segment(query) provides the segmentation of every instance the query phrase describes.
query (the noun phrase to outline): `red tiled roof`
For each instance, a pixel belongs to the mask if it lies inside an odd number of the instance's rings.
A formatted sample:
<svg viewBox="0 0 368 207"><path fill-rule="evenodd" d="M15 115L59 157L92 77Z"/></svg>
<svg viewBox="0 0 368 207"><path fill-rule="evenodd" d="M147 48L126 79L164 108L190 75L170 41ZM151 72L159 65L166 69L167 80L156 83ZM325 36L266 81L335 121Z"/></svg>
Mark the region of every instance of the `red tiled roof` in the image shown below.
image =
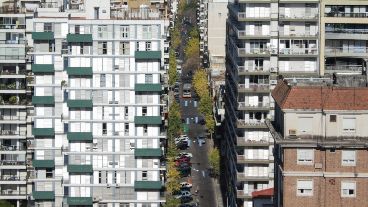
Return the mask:
<svg viewBox="0 0 368 207"><path fill-rule="evenodd" d="M274 188L267 188L269 189L265 189L257 191L252 192L252 198L259 197L272 197L274 194Z"/></svg>
<svg viewBox="0 0 368 207"><path fill-rule="evenodd" d="M275 88L272 92L272 95L278 105L283 109L313 109L336 110L368 110L368 88L340 87L316 86L291 86L287 85L284 81L280 80Z"/></svg>

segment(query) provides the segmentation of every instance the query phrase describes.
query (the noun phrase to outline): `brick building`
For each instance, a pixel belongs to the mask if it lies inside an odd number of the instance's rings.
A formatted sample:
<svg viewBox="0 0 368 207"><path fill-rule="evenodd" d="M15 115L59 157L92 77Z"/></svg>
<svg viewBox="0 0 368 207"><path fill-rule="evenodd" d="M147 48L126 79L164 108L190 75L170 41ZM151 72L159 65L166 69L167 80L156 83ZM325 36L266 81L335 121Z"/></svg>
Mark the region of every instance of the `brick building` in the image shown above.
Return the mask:
<svg viewBox="0 0 368 207"><path fill-rule="evenodd" d="M368 88L352 88L324 86L291 86L285 81L279 81L272 93L275 103L275 123L267 122L275 142L275 207L290 207L301 206L316 207L347 206L351 207L364 206L368 203L368 144L367 140L368 130L366 126L368 119Z"/></svg>

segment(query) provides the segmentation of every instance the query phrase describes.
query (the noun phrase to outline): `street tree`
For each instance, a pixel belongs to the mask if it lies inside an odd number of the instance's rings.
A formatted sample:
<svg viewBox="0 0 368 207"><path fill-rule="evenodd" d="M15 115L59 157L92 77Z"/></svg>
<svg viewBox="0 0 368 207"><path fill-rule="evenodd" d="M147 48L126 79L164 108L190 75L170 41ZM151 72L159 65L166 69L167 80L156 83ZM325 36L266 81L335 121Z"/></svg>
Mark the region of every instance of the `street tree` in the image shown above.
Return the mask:
<svg viewBox="0 0 368 207"><path fill-rule="evenodd" d="M213 170L213 172L215 175L215 176L219 175L220 171L220 154L218 149L216 148L212 148L209 152L209 157L208 155L209 161L209 163Z"/></svg>
<svg viewBox="0 0 368 207"><path fill-rule="evenodd" d="M175 161L174 163L173 158L170 158L167 164L168 168L167 169L167 177L166 188L168 193L171 194L175 192L180 190L180 184L179 182L180 178L180 174L178 170L177 170L175 166Z"/></svg>
<svg viewBox="0 0 368 207"><path fill-rule="evenodd" d="M209 132L209 133L213 134L215 129L215 123L214 119L212 115L209 115L205 116L205 125Z"/></svg>
<svg viewBox="0 0 368 207"><path fill-rule="evenodd" d="M192 80L193 86L196 92L200 98L206 95L208 95L209 91L208 90L207 78L207 74L205 70L203 69L198 69L195 73Z"/></svg>
<svg viewBox="0 0 368 207"><path fill-rule="evenodd" d="M200 97L199 106L199 111L202 115L207 116L212 116L212 100L208 93L204 95L205 96Z"/></svg>
<svg viewBox="0 0 368 207"><path fill-rule="evenodd" d="M166 201L164 205L166 207L178 207L180 204L180 200L173 197L174 196L168 195L166 197Z"/></svg>
<svg viewBox="0 0 368 207"><path fill-rule="evenodd" d="M187 43L186 47L185 48L185 55L186 59L190 59L191 57L195 57L199 56L199 38L191 38Z"/></svg>
<svg viewBox="0 0 368 207"><path fill-rule="evenodd" d="M181 120L180 111L180 107L178 103L174 101L171 105L169 109L168 116L168 128L167 132L168 132L167 136L169 140L173 140L173 139L181 134Z"/></svg>
<svg viewBox="0 0 368 207"><path fill-rule="evenodd" d="M178 22L176 22L175 27L172 29L171 34L171 45L174 50L176 50L179 46L181 42L180 28L179 30L180 26L181 27Z"/></svg>
<svg viewBox="0 0 368 207"><path fill-rule="evenodd" d="M177 74L177 65L175 53L173 49L170 49L169 58L169 68L168 72L169 76L169 84L171 87L174 86L175 82L176 82L178 77Z"/></svg>

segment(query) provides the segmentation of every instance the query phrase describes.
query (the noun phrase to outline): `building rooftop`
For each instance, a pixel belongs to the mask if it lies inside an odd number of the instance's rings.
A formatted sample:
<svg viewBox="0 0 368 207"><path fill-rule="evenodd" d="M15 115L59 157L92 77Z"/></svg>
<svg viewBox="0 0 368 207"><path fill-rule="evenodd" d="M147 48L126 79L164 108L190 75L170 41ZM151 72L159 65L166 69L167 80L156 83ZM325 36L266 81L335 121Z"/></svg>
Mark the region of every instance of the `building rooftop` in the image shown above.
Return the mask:
<svg viewBox="0 0 368 207"><path fill-rule="evenodd" d="M289 85L287 81L283 80L279 80L279 81L275 88L272 92L272 96L280 107L280 108L285 109L298 109L321 110L368 110L368 88L364 87L344 87L323 85L321 86L306 86L308 85L300 86L293 86Z"/></svg>

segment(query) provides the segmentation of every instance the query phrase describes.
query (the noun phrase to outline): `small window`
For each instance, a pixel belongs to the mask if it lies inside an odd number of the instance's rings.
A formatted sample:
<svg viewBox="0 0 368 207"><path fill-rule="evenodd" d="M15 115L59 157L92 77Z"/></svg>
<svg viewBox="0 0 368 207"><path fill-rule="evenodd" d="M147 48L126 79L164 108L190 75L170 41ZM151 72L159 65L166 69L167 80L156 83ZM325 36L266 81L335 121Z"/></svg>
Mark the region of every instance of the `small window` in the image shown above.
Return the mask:
<svg viewBox="0 0 368 207"><path fill-rule="evenodd" d="M297 196L313 196L313 180L298 180L297 183Z"/></svg>
<svg viewBox="0 0 368 207"><path fill-rule="evenodd" d="M124 127L125 133L126 136L129 135L129 123L125 123L125 129Z"/></svg>
<svg viewBox="0 0 368 207"><path fill-rule="evenodd" d="M126 108L124 109L125 113L124 111L125 114L125 117L128 117L129 113L129 110L127 106L123 108Z"/></svg>
<svg viewBox="0 0 368 207"><path fill-rule="evenodd" d="M146 135L148 134L148 126L147 125L143 125L143 134Z"/></svg>
<svg viewBox="0 0 368 207"><path fill-rule="evenodd" d="M147 180L147 171L142 171L142 180Z"/></svg>
<svg viewBox="0 0 368 207"><path fill-rule="evenodd" d="M355 166L356 164L356 151L354 150L342 150L342 165L345 166Z"/></svg>
<svg viewBox="0 0 368 207"><path fill-rule="evenodd" d="M75 34L80 34L80 25L75 25L74 29L75 27Z"/></svg>
<svg viewBox="0 0 368 207"><path fill-rule="evenodd" d="M121 203L120 202L119 207L130 207L130 204L128 203Z"/></svg>
<svg viewBox="0 0 368 207"><path fill-rule="evenodd" d="M44 23L44 32L52 32L53 31L52 24L53 23Z"/></svg>
<svg viewBox="0 0 368 207"><path fill-rule="evenodd" d="M355 197L356 195L356 182L352 181L342 181L341 184L341 197Z"/></svg>
<svg viewBox="0 0 368 207"><path fill-rule="evenodd" d="M304 165L314 164L313 163L314 159L314 150L312 149L297 149L297 164Z"/></svg>
<svg viewBox="0 0 368 207"><path fill-rule="evenodd" d="M106 54L107 54L107 42L98 42L98 53L99 55Z"/></svg>
<svg viewBox="0 0 368 207"><path fill-rule="evenodd" d="M98 176L99 180L99 184L103 183L102 182L102 172L100 170L98 174L99 178Z"/></svg>
<svg viewBox="0 0 368 207"><path fill-rule="evenodd" d="M136 42L136 51L139 51L139 42Z"/></svg>
<svg viewBox="0 0 368 207"><path fill-rule="evenodd" d="M356 126L356 119L354 118L343 118L343 131L346 132L355 132Z"/></svg>
<svg viewBox="0 0 368 207"><path fill-rule="evenodd" d="M107 133L107 123L103 123L102 125L102 129L103 135L106 135Z"/></svg>
<svg viewBox="0 0 368 207"><path fill-rule="evenodd" d="M151 51L151 42L146 42L145 45L145 50L147 51Z"/></svg>
<svg viewBox="0 0 368 207"><path fill-rule="evenodd" d="M53 178L53 169L51 168L46 168L46 178Z"/></svg>
<svg viewBox="0 0 368 207"><path fill-rule="evenodd" d="M337 116L335 115L330 115L330 122L336 122Z"/></svg>
<svg viewBox="0 0 368 207"><path fill-rule="evenodd" d="M153 75L151 74L145 74L145 83L153 83Z"/></svg>
<svg viewBox="0 0 368 207"><path fill-rule="evenodd" d="M108 28L107 30L107 25L99 25L98 28L98 38L107 38L107 32Z"/></svg>
<svg viewBox="0 0 368 207"><path fill-rule="evenodd" d="M124 25L120 26L120 34L121 38L125 39L129 38L129 26L127 25Z"/></svg>
<svg viewBox="0 0 368 207"><path fill-rule="evenodd" d="M146 116L147 114L147 107L143 106L145 107L142 107L142 116Z"/></svg>
<svg viewBox="0 0 368 207"><path fill-rule="evenodd" d="M119 51L120 55L129 55L130 51L129 42L120 42L120 46L119 49L120 49Z"/></svg>

